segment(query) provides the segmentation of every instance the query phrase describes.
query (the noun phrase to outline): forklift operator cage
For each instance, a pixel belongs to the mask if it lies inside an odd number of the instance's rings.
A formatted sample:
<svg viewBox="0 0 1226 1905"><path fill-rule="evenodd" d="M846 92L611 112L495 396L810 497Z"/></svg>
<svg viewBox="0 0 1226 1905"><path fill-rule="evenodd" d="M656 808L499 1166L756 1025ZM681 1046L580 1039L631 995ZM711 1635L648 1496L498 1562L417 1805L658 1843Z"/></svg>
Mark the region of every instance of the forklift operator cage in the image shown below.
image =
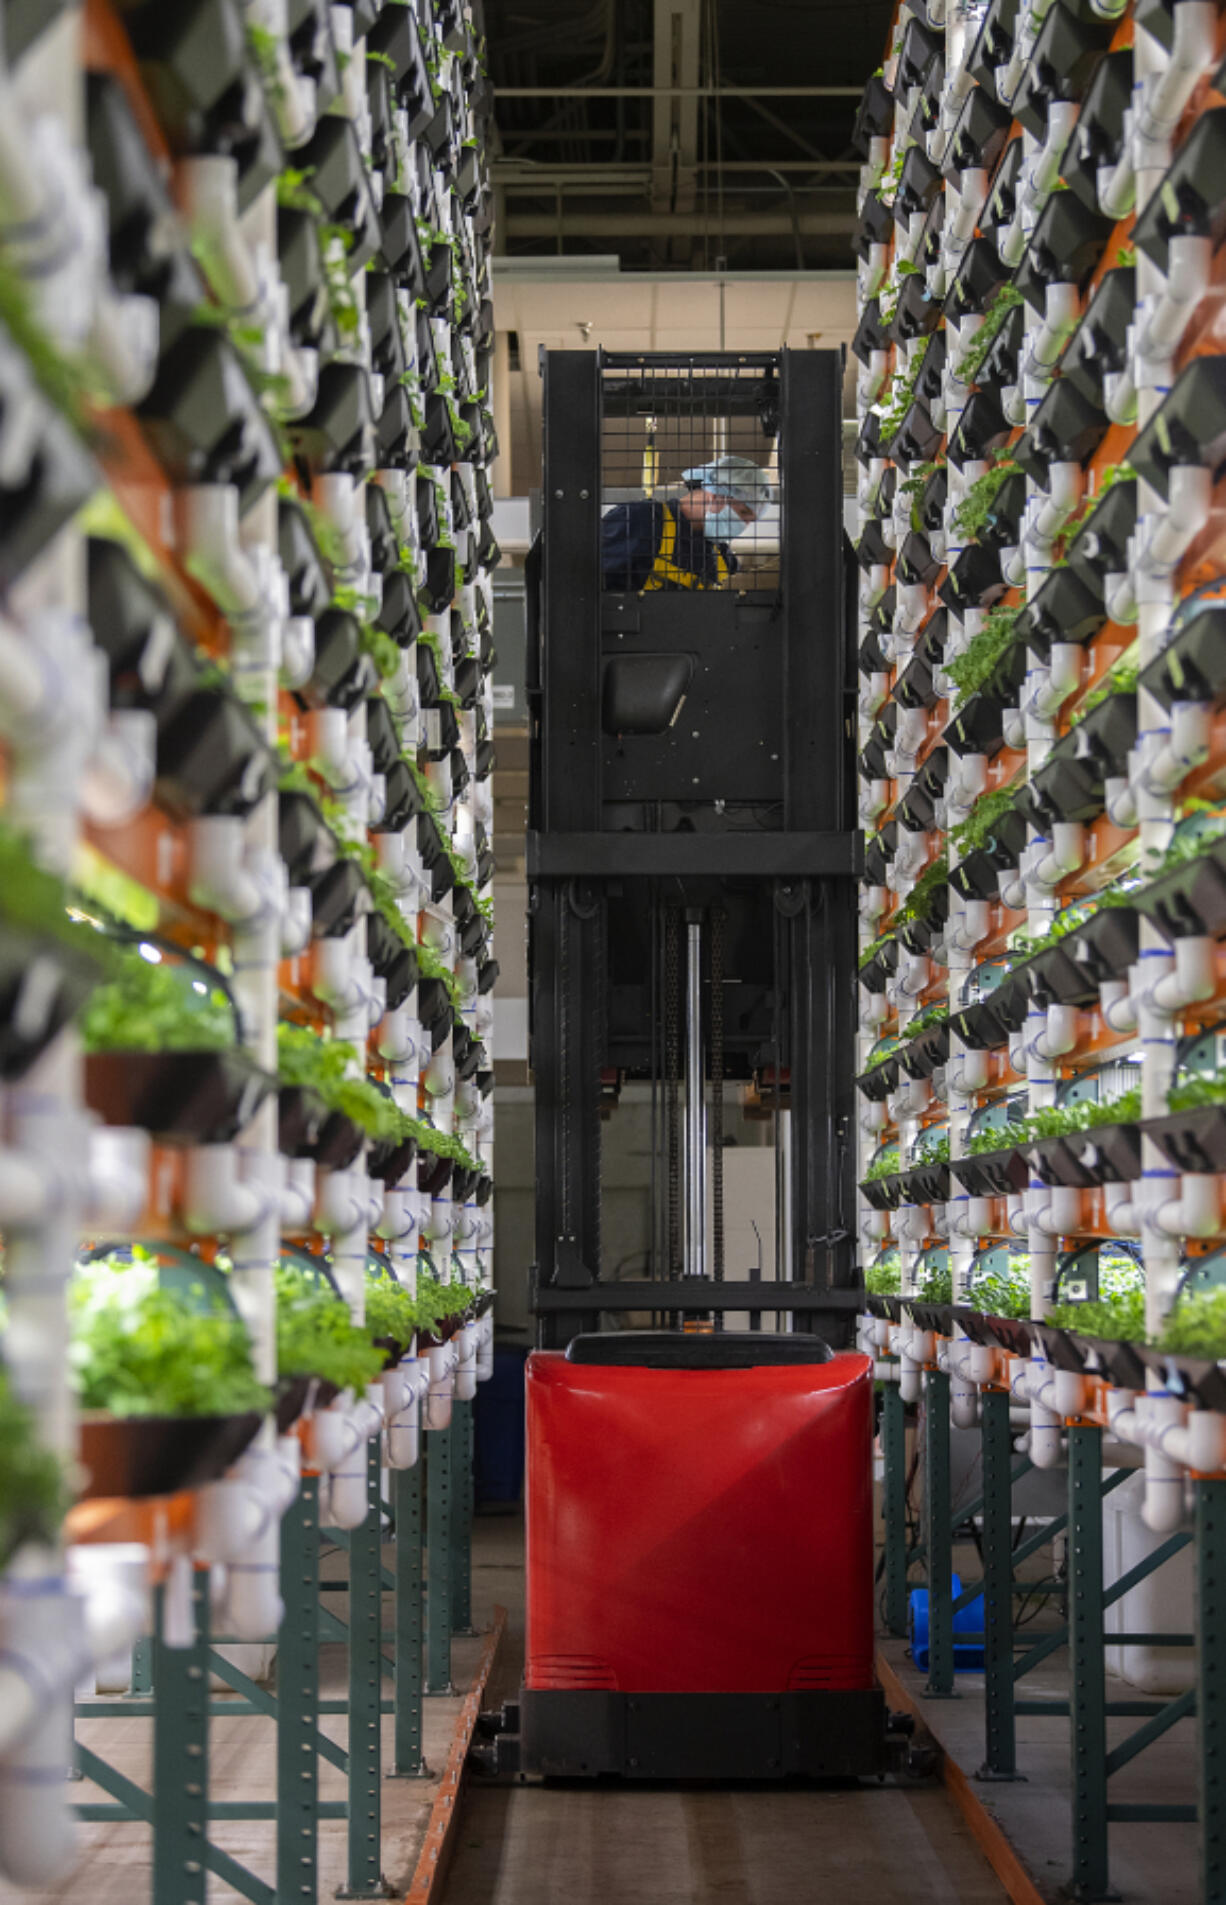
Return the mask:
<svg viewBox="0 0 1226 1905"><path fill-rule="evenodd" d="M855 830L853 660L842 544L841 352L782 350L774 353L623 356L599 352L544 352L544 531L528 562L530 773L529 824L531 1051L537 1102L537 1301L543 1342L563 1344L606 1311L633 1307L601 1280L600 1117L602 1102L623 1078L651 1083L653 1239L647 1281L681 1276L676 1113L684 1060L696 1052L685 1101L701 1094L716 1200L713 1272L722 1278L722 1091L725 1078L758 1081L790 1115L786 1276L799 1282L794 1324L842 1341L854 1277L853 1074L858 836ZM771 488L769 506L728 545L738 565L725 586L626 589L602 569L602 521L609 508L674 505L695 475L726 456L749 461ZM681 1037L679 997L692 976L699 989L694 1034Z"/></svg>

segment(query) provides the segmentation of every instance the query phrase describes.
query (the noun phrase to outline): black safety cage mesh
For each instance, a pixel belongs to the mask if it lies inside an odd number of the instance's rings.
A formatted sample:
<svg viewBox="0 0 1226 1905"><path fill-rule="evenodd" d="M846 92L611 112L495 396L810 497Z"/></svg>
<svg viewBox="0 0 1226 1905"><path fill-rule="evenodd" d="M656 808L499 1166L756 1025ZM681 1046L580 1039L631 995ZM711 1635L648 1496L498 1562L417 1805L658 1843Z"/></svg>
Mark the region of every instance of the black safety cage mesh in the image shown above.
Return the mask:
<svg viewBox="0 0 1226 1905"><path fill-rule="evenodd" d="M637 593L643 588L654 538L665 533L664 511L670 514L671 586L776 593L780 579L781 492L777 458L779 410L778 356L772 354L601 357L601 474L603 588L606 592ZM718 550L731 561L717 564L711 538L704 533L702 491L687 485L684 475L728 456L749 459L761 472L770 491L759 514ZM647 587L669 586L666 573L659 567ZM627 522L626 506L638 514ZM645 506L656 506L648 519Z"/></svg>

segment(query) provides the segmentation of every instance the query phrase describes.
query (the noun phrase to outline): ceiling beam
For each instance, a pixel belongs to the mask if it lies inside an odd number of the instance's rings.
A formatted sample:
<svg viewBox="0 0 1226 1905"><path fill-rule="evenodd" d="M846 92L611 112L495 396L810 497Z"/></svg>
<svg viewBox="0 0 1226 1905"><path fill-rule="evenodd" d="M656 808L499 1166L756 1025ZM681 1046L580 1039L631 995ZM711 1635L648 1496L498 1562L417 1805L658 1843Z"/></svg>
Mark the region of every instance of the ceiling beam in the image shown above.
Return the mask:
<svg viewBox="0 0 1226 1905"><path fill-rule="evenodd" d="M771 97L786 98L833 98L860 99L864 90L863 86L831 86L811 85L747 87L702 85L654 84L650 86L495 86L495 107L499 100L547 98L573 98L599 100L626 98L652 99L661 93L675 98L696 99L708 98L752 100Z"/></svg>
<svg viewBox="0 0 1226 1905"><path fill-rule="evenodd" d="M714 230L712 223L701 211L684 214L644 211L631 207L623 211L598 211L571 213L508 212L504 227L508 239L586 237L701 237ZM787 212L726 211L722 224L726 234L739 237L795 235L822 237L851 237L857 224L855 212L816 212L799 210L793 215Z"/></svg>
<svg viewBox="0 0 1226 1905"><path fill-rule="evenodd" d="M651 210L656 213L691 214L695 208L697 162L702 0L653 0L653 50L652 171Z"/></svg>

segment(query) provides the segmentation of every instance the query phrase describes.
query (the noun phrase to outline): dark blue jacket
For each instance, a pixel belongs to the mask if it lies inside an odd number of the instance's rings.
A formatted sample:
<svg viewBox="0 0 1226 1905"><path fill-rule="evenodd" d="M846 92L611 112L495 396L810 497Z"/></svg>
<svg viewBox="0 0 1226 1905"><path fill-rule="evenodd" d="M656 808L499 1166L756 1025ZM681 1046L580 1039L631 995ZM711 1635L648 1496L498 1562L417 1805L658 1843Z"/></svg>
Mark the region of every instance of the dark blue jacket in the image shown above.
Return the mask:
<svg viewBox="0 0 1226 1905"><path fill-rule="evenodd" d="M647 500L613 505L601 522L602 577L604 590L629 593L642 591L652 571L660 548L666 509L672 518L675 533L671 563L678 571L695 576L694 586L713 588L720 585L720 555L728 573L738 566L724 544L714 545L704 534L700 525L692 524L679 514L675 503ZM685 582L658 576L655 586L673 589L687 587Z"/></svg>

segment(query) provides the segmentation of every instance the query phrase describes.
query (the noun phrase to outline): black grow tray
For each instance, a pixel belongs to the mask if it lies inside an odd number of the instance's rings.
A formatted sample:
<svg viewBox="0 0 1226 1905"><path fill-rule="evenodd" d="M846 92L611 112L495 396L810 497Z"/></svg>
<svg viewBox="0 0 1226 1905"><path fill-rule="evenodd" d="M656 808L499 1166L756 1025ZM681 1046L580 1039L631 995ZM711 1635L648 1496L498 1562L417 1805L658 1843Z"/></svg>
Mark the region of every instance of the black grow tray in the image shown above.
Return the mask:
<svg viewBox="0 0 1226 1905"><path fill-rule="evenodd" d="M991 1327L991 1319L987 1314L966 1305L953 1305L952 1312L953 1318L968 1340L979 1346L993 1348L997 1346Z"/></svg>
<svg viewBox="0 0 1226 1905"><path fill-rule="evenodd" d="M1015 106L1015 117L1038 140L1045 139L1049 107L1054 103L1078 101L1085 95L1113 32L1113 23L1088 13L1077 13L1062 5L1048 11L1031 54Z"/></svg>
<svg viewBox="0 0 1226 1905"><path fill-rule="evenodd" d="M957 179L965 169L984 169L992 173L1005 148L1012 116L1009 110L998 102L991 91L980 85L970 92L955 124L945 156L943 169L947 178ZM982 309L982 305L965 305L958 309Z"/></svg>
<svg viewBox="0 0 1226 1905"><path fill-rule="evenodd" d="M1028 303L1040 314L1045 313L1047 285L1054 283L1074 283L1083 291L1091 278L1113 226L1109 218L1084 204L1072 191L1053 191L1044 206L1014 280Z"/></svg>
<svg viewBox="0 0 1226 1905"><path fill-rule="evenodd" d="M200 686L178 705L173 717L157 733L157 789L160 802L174 812L193 816L203 814L247 815L275 782L275 761L253 716L231 690Z"/></svg>
<svg viewBox="0 0 1226 1905"><path fill-rule="evenodd" d="M953 1305L928 1303L917 1297L904 1298L904 1306L909 1313L915 1326L921 1330L944 1336L952 1336L956 1318L956 1311Z"/></svg>
<svg viewBox="0 0 1226 1905"><path fill-rule="evenodd" d="M1077 380L1063 376L1053 380L1012 453L1030 478L1046 487L1052 463L1077 463L1084 468L1097 451L1108 429L1108 419L1101 406L1101 393L1092 389L1088 393Z"/></svg>
<svg viewBox="0 0 1226 1905"><path fill-rule="evenodd" d="M104 974L90 953L91 932L82 927L79 948L62 940L41 938L18 924L3 918L3 898L0 894L0 1080L11 1082L19 1078L72 1018Z"/></svg>
<svg viewBox="0 0 1226 1905"><path fill-rule="evenodd" d="M925 1161L915 1165L900 1175L903 1189L900 1201L904 1204L931 1205L945 1202L950 1196L950 1167L948 1162Z"/></svg>
<svg viewBox="0 0 1226 1905"><path fill-rule="evenodd" d="M1073 1374L1083 1374L1090 1359L1091 1352L1086 1346L1087 1340L1065 1329L1039 1321L1032 1321L1028 1326L1032 1341L1054 1369Z"/></svg>
<svg viewBox="0 0 1226 1905"><path fill-rule="evenodd" d="M946 1023L931 1026L906 1043L898 1055L902 1070L912 1079L917 1081L931 1076L933 1072L946 1063L949 1055L949 1027Z"/></svg>
<svg viewBox="0 0 1226 1905"><path fill-rule="evenodd" d="M278 797L278 845L281 858L286 861L291 886L314 885L336 862L338 849L335 836L327 825L315 800L303 791L282 789Z"/></svg>
<svg viewBox="0 0 1226 1905"><path fill-rule="evenodd" d="M276 1395L276 1419L278 1434L286 1435L307 1409L325 1408L342 1393L335 1384L315 1376L301 1375L279 1379Z"/></svg>
<svg viewBox="0 0 1226 1905"><path fill-rule="evenodd" d="M1139 1345L1089 1336L1069 1331L1069 1336L1088 1361L1092 1358L1111 1383L1119 1387L1138 1390L1145 1388L1145 1370Z"/></svg>
<svg viewBox="0 0 1226 1905"><path fill-rule="evenodd" d="M1025 986L1027 998L1042 1006L1054 1003L1072 1006L1090 1006L1098 997L1098 985L1077 962L1067 945L1067 940L1062 939L1038 952L1016 968L1010 978L1017 978Z"/></svg>
<svg viewBox="0 0 1226 1905"><path fill-rule="evenodd" d="M260 1069L242 1051L111 1052L88 1055L84 1069L85 1104L109 1125L142 1128L167 1143L227 1143L237 1136L276 1085L276 1078Z"/></svg>
<svg viewBox="0 0 1226 1905"><path fill-rule="evenodd" d="M452 1177L453 1160L422 1147L417 1156L417 1189L432 1196L440 1196L447 1188Z"/></svg>
<svg viewBox="0 0 1226 1905"><path fill-rule="evenodd" d="M1101 595L1105 576L1127 569L1127 546L1136 526L1136 481L1130 477L1115 480L1095 504L1082 529L1068 548L1068 567L1093 592Z"/></svg>
<svg viewBox="0 0 1226 1905"><path fill-rule="evenodd" d="M1026 1358L1030 1355L1032 1326L1028 1320L992 1316L987 1319L990 1332L1000 1347L1013 1354Z"/></svg>
<svg viewBox="0 0 1226 1905"><path fill-rule="evenodd" d="M369 375L364 367L334 359L320 369L314 406L308 414L289 423L287 429L296 457L309 463L313 470L361 475L373 464L376 439L376 421L373 413Z"/></svg>
<svg viewBox="0 0 1226 1905"><path fill-rule="evenodd" d="M1061 375L1092 405L1101 410L1104 399L1104 376L1122 371L1127 357L1127 335L1136 307L1136 272L1133 266L1119 266L1105 273L1061 359Z"/></svg>
<svg viewBox="0 0 1226 1905"><path fill-rule="evenodd" d="M1027 1016L1032 979L1031 962L1019 964L1005 974L990 995L993 1015L1006 1033L1014 1033L1020 1030Z"/></svg>
<svg viewBox="0 0 1226 1905"><path fill-rule="evenodd" d="M118 1417L90 1411L83 1413L80 1424L80 1459L88 1478L78 1492L78 1499L149 1498L200 1487L221 1477L254 1438L264 1418L257 1411L233 1415L183 1418L146 1416Z"/></svg>
<svg viewBox="0 0 1226 1905"><path fill-rule="evenodd" d="M1024 640L1028 648L1043 660L1048 661L1054 642L1086 644L1106 621L1106 610L1101 592L1095 592L1071 566L1051 569L1032 599L1020 610L1015 626L1015 634Z"/></svg>
<svg viewBox="0 0 1226 1905"><path fill-rule="evenodd" d="M858 972L859 981L869 992L879 993L884 990L887 980L897 969L899 950L897 942L892 939L886 941L874 952L873 956Z"/></svg>
<svg viewBox="0 0 1226 1905"><path fill-rule="evenodd" d="M1098 210L1098 173L1101 168L1115 165L1121 156L1124 142L1124 116L1132 96L1133 74L1132 47L1117 48L1102 56L1086 94L1063 161L1063 176L1070 189L1092 210Z"/></svg>
<svg viewBox="0 0 1226 1905"><path fill-rule="evenodd" d="M972 1050L992 1050L1003 1046L1008 1042L1009 1031L993 1009L992 996L956 1009L950 1009L950 1029Z"/></svg>
<svg viewBox="0 0 1226 1905"><path fill-rule="evenodd" d="M895 1210L904 1200L905 1175L897 1172L875 1179L863 1181L860 1186L863 1195L871 1207L880 1211Z"/></svg>
<svg viewBox="0 0 1226 1905"><path fill-rule="evenodd" d="M1144 1346L1134 1345L1137 1355L1146 1368L1157 1374L1163 1387L1171 1390L1202 1408L1226 1414L1226 1366L1216 1359Z"/></svg>
<svg viewBox="0 0 1226 1905"><path fill-rule="evenodd" d="M13 417L26 416L31 439L18 467L6 473L0 484L0 586L8 588L97 489L100 479L91 453L63 416L43 400L23 362L14 351L0 370L0 409L13 430ZM28 423L30 413L38 419L37 427Z"/></svg>
<svg viewBox="0 0 1226 1905"><path fill-rule="evenodd" d="M365 1141L365 1134L362 1128L341 1112L333 1110L328 1112L320 1128L318 1136L310 1153L318 1167L338 1171L346 1170L357 1158Z"/></svg>
<svg viewBox="0 0 1226 1905"><path fill-rule="evenodd" d="M1226 192L1222 189L1226 174L1226 106L1202 111L1179 146L1163 180L1136 221L1133 237L1135 244L1166 272L1171 237L1187 235L1211 238L1215 251L1226 234Z"/></svg>
<svg viewBox="0 0 1226 1905"><path fill-rule="evenodd" d="M971 1196L1004 1196L1024 1190L1029 1182L1029 1170L1024 1152L1016 1145L1006 1145L998 1150L979 1153L952 1161L951 1168L954 1176Z"/></svg>
<svg viewBox="0 0 1226 1905"><path fill-rule="evenodd" d="M1139 925L1137 914L1131 905L1103 907L1084 921L1060 943L1092 982L1101 988L1102 981L1124 977L1138 955Z"/></svg>
<svg viewBox="0 0 1226 1905"><path fill-rule="evenodd" d="M372 1143L369 1149L366 1161L366 1168L369 1175L381 1181L389 1187L400 1182L416 1155L416 1141L412 1136L399 1140L388 1140Z"/></svg>
<svg viewBox="0 0 1226 1905"><path fill-rule="evenodd" d="M941 600L949 607L961 612L968 608L991 606L1004 593L1006 585L1002 575L999 551L981 541L974 541L964 548L941 585L939 592Z"/></svg>
<svg viewBox="0 0 1226 1905"><path fill-rule="evenodd" d="M1143 1129L1178 1170L1194 1174L1226 1171L1226 1106L1208 1105L1166 1114L1146 1120Z"/></svg>
<svg viewBox="0 0 1226 1905"><path fill-rule="evenodd" d="M372 905L369 888L360 865L352 858L342 857L320 877L313 889L312 933L315 938L341 936L350 930L358 917L370 913Z"/></svg>
<svg viewBox="0 0 1226 1905"><path fill-rule="evenodd" d="M1226 929L1226 838L1211 841L1197 858L1175 865L1148 885L1138 889L1131 897L1131 902L1142 915L1151 920L1169 940L1205 934L1214 936Z"/></svg>
<svg viewBox="0 0 1226 1905"><path fill-rule="evenodd" d="M1209 467L1216 481L1226 463L1226 356L1197 357L1186 366L1158 410L1137 437L1129 452L1129 460L1137 474L1167 498L1170 469L1181 465Z"/></svg>
<svg viewBox="0 0 1226 1905"><path fill-rule="evenodd" d="M1069 1140L1063 1137L1053 1137L1028 1143L1025 1148L1029 1164L1035 1177L1043 1184L1057 1187L1086 1188L1097 1181L1080 1161Z"/></svg>
<svg viewBox="0 0 1226 1905"><path fill-rule="evenodd" d="M1027 791L1044 819L1087 822L1103 811L1106 779L1125 773L1128 753L1135 743L1137 728L1136 694L1121 691L1108 697L1055 744L1043 766L1037 771Z"/></svg>
<svg viewBox="0 0 1226 1905"><path fill-rule="evenodd" d="M1080 1167L1088 1173L1091 1182L1097 1184L1129 1182L1141 1176L1141 1128L1138 1122L1094 1126L1081 1133L1071 1134L1064 1140Z"/></svg>
<svg viewBox="0 0 1226 1905"><path fill-rule="evenodd" d="M1216 701L1226 690L1226 601L1193 601L1189 605L1191 612L1178 614L1174 633L1165 650L1142 672L1139 682L1169 710L1176 701Z"/></svg>
<svg viewBox="0 0 1226 1905"><path fill-rule="evenodd" d="M870 1102L882 1102L897 1086L899 1081L900 1065L898 1053L894 1052L877 1064L872 1065L856 1078L856 1084L862 1096Z"/></svg>
<svg viewBox="0 0 1226 1905"><path fill-rule="evenodd" d="M327 1107L323 1099L309 1087L281 1084L278 1093L278 1149L283 1155L291 1157L312 1157L328 1115Z"/></svg>
<svg viewBox="0 0 1226 1905"><path fill-rule="evenodd" d="M895 700L902 706L908 708L924 708L934 706L938 698L930 665L921 655L914 655L898 680L893 691Z"/></svg>
<svg viewBox="0 0 1226 1905"><path fill-rule="evenodd" d="M997 390L985 388L974 391L962 412L956 429L949 443L949 460L960 468L968 461L987 460L991 452L1002 447L1011 435L1012 427L1004 416Z"/></svg>
<svg viewBox="0 0 1226 1905"><path fill-rule="evenodd" d="M161 359L154 385L138 407L141 422L170 480L177 484L230 484L238 489L240 513L245 513L281 473L282 461L275 432L232 342L216 325L187 326Z"/></svg>

